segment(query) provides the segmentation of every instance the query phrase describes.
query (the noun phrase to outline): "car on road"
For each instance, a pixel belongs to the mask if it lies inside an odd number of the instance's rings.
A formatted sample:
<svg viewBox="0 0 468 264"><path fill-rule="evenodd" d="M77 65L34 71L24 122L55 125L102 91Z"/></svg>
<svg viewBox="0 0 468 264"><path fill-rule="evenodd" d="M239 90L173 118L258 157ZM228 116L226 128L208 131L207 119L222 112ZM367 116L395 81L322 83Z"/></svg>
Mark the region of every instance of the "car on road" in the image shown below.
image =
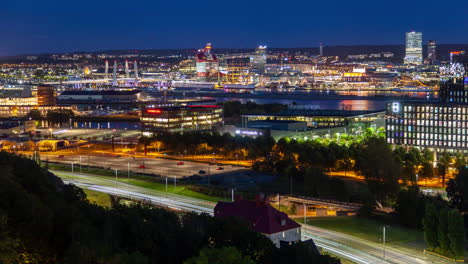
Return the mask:
<svg viewBox="0 0 468 264"><path fill-rule="evenodd" d="M139 169L145 169L146 168L145 165L141 165L140 164Z"/></svg>
<svg viewBox="0 0 468 264"><path fill-rule="evenodd" d="M184 165L184 162L177 162L177 165Z"/></svg>
<svg viewBox="0 0 468 264"><path fill-rule="evenodd" d="M218 167L217 170L224 170L224 168L222 167Z"/></svg>
<svg viewBox="0 0 468 264"><path fill-rule="evenodd" d="M64 158L64 155L59 155L58 158Z"/></svg>
<svg viewBox="0 0 468 264"><path fill-rule="evenodd" d="M197 173L202 174L206 174L206 171L202 170L198 170L200 171Z"/></svg>
<svg viewBox="0 0 468 264"><path fill-rule="evenodd" d="M216 165L216 163L212 162L210 162L209 165Z"/></svg>

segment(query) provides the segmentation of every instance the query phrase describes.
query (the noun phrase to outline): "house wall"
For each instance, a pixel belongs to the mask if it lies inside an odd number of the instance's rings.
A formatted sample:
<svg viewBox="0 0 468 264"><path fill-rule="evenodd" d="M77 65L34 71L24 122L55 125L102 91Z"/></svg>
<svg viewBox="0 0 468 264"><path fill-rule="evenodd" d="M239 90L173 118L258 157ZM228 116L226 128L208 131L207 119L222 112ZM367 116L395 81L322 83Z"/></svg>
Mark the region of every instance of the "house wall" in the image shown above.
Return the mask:
<svg viewBox="0 0 468 264"><path fill-rule="evenodd" d="M288 230L281 232L270 234L265 234L275 245L278 249L280 246L280 241L290 242L295 243L301 240L301 228L296 228Z"/></svg>

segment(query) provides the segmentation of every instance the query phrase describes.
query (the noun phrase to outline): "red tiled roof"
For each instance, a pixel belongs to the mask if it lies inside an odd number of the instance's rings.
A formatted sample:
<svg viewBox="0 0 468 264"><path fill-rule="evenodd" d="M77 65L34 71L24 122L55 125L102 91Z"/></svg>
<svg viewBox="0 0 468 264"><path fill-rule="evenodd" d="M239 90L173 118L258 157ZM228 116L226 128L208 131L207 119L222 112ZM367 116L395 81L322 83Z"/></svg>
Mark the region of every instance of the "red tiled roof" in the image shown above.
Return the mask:
<svg viewBox="0 0 468 264"><path fill-rule="evenodd" d="M274 208L268 203L243 200L240 199L233 202L218 202L214 210L214 216L220 218L235 217L239 217L244 219L251 223L252 228L254 231L266 234L271 234L280 232L300 227L300 225L288 217L285 213L281 212Z"/></svg>

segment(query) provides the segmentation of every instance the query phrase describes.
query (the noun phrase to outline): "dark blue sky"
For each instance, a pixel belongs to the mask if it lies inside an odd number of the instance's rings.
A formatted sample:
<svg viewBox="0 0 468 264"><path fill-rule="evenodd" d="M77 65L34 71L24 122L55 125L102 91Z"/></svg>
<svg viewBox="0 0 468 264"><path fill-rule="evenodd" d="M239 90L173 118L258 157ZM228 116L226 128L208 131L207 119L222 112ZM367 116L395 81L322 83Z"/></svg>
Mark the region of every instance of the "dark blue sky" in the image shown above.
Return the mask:
<svg viewBox="0 0 468 264"><path fill-rule="evenodd" d="M375 0L291 0L287 1L245 0L225 1L151 0L81 0L77 1L69 0L3 0L0 5L0 55L10 55L22 53L61 52L83 50L168 48L186 48L201 47L207 42L212 42L214 47L253 47L259 44L266 44L272 47L305 47L318 46L319 41L329 45L382 44L404 44L404 32L411 30L422 31L424 41L434 39L441 43L468 43L468 0L450 0L446 1L426 0L393 0L389 1Z"/></svg>

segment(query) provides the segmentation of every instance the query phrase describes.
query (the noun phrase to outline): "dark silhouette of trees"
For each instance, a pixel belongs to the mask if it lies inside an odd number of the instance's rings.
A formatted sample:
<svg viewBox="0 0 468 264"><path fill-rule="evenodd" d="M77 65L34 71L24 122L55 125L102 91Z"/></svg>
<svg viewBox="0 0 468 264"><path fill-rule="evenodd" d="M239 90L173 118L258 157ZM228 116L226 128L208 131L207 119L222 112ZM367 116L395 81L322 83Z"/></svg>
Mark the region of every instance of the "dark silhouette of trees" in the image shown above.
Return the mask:
<svg viewBox="0 0 468 264"><path fill-rule="evenodd" d="M276 259L280 252L266 236L252 231L247 223L237 219L220 220L205 214L200 215L195 213L179 214L162 209L139 205L130 206L118 205L108 209L89 203L84 192L80 188L65 184L57 177L39 166L32 160L6 153L0 151L0 218L0 262L5 263L31 263L35 264L70 263L121 264L126 263L144 264L153 263L182 263L192 257L197 256L203 248L213 248L234 247L244 259L250 259L256 263L280 263ZM303 256L310 264L317 256L308 254ZM319 263L332 263L333 259L328 257ZM298 250L290 249L293 254L303 254ZM229 257L230 252L223 252Z"/></svg>
<svg viewBox="0 0 468 264"><path fill-rule="evenodd" d="M448 197L451 205L455 208L462 212L468 211L468 168L462 167L457 174L455 178L448 181L446 189L447 193L447 197Z"/></svg>

